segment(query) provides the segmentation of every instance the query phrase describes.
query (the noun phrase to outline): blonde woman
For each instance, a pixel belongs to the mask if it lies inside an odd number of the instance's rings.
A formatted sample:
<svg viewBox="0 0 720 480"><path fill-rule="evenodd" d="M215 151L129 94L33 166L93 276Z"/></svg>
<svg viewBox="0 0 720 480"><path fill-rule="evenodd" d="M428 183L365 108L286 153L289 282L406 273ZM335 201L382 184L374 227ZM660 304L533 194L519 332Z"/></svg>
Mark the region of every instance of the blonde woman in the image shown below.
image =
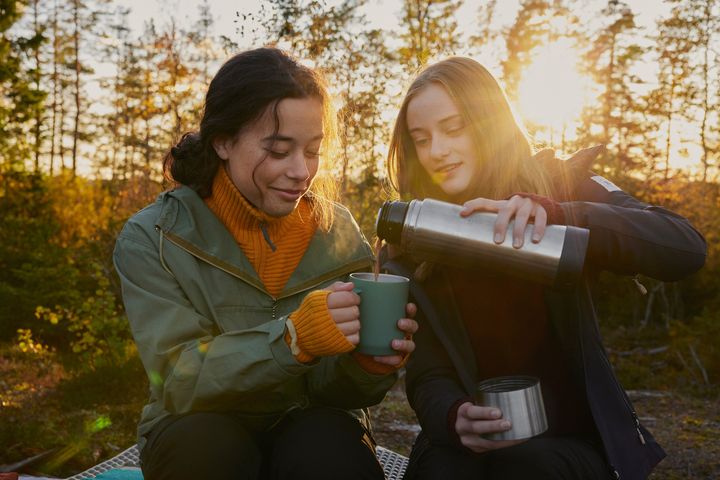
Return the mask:
<svg viewBox="0 0 720 480"><path fill-rule="evenodd" d="M510 235L515 248L522 248L525 227L532 228L532 242L541 242L547 224L568 224L590 229L589 243L583 282L571 292L562 292L478 269L467 270L439 265L418 267L402 253L384 264L393 273L416 274L411 290L418 306L417 352L407 365L407 397L423 428L412 450L408 479L569 479L646 478L665 453L643 426L611 368L600 339L589 286L594 274L603 269L624 275L643 274L666 281L677 280L699 269L705 261L705 239L682 217L667 210L638 201L607 180L587 170L602 147L583 150L564 162L547 150L536 153L515 117L499 84L483 66L470 58L450 58L425 68L408 89L394 126L389 155L389 174L402 199L431 197L463 205L463 217L478 212L497 212L493 238L500 244ZM485 378L521 374L540 377L550 429L543 435L526 441L491 441L482 435L510 429L512 420L498 410L473 403L474 386Z"/></svg>

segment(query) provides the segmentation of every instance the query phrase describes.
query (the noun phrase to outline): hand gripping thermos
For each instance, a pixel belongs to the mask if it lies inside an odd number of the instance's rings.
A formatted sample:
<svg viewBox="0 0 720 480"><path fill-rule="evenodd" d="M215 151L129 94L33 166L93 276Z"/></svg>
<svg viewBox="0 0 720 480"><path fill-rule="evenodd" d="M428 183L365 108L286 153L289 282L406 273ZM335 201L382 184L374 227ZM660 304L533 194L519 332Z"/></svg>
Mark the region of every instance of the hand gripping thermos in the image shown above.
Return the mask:
<svg viewBox="0 0 720 480"><path fill-rule="evenodd" d="M432 199L421 200L385 202L379 211L376 223L376 230L378 237L398 246L413 258L465 268L479 268L562 289L570 289L580 281L589 237L588 229L571 226L547 225L543 239L538 243L531 242L532 226L526 227L524 244L519 250L512 246L513 221L509 225L505 240L501 245L493 242L493 229L497 214L480 212L465 217L460 216L461 206Z"/></svg>

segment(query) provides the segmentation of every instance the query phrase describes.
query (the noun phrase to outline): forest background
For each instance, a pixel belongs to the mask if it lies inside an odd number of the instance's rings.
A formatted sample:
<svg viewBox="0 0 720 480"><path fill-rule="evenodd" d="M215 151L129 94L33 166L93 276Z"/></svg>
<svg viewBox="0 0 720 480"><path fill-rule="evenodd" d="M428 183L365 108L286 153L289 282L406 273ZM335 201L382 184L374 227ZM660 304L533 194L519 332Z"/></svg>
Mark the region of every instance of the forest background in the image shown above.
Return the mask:
<svg viewBox="0 0 720 480"><path fill-rule="evenodd" d="M688 217L708 240L708 260L703 270L682 282L666 283L646 278L601 277L598 288L601 326L612 360L626 388L652 396L681 398L716 406L720 389L720 266L718 262L720 219L720 2L716 0L668 0L650 28L638 25L636 6L619 1L519 0L508 20L500 20L498 1L470 2L474 28L460 28L458 10L469 6L458 0L405 0L393 2L398 27L391 30L375 27L365 13L368 0L316 1L268 0L251 11L227 11L220 14L234 16L235 35L216 34L217 14L208 1L199 4L194 18L177 18L169 8L161 19L147 20L141 33L129 28L129 10L107 0L0 0L0 385L0 464L12 464L37 454L49 454L24 468L56 475L72 474L134 443L135 426L148 386L124 317L118 281L110 259L115 237L127 218L166 188L161 175L162 157L181 135L198 124L205 87L222 61L246 45L277 44L325 72L336 98L343 141L335 169L342 198L370 239L379 204L391 196L384 169L386 147L398 102L412 75L427 62L450 54L469 55L493 68L539 147L554 148L560 156L597 143L608 146L593 168L641 200L665 206ZM691 436L695 446L718 444L718 413L713 409L695 416L679 410L680 435ZM718 472L718 460L699 459L695 472ZM576 98L557 99L557 88L567 97L580 82L585 87ZM687 426L712 428L688 434ZM559 55L571 64L555 64Z"/></svg>

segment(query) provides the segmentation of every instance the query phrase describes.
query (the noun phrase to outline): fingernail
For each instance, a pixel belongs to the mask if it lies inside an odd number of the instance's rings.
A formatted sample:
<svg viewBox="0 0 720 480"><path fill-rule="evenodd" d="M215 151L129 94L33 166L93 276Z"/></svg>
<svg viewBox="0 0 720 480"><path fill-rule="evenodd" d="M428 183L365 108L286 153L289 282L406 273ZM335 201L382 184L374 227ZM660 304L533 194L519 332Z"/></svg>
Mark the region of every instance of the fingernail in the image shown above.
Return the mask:
<svg viewBox="0 0 720 480"><path fill-rule="evenodd" d="M503 239L501 234L500 233L496 233L494 237L494 238L495 243L502 243Z"/></svg>
<svg viewBox="0 0 720 480"><path fill-rule="evenodd" d="M513 241L513 247L516 248L520 248L522 244L520 239L519 238L515 238Z"/></svg>
<svg viewBox="0 0 720 480"><path fill-rule="evenodd" d="M532 240L536 243L540 241L540 235L538 234L533 234Z"/></svg>
<svg viewBox="0 0 720 480"><path fill-rule="evenodd" d="M506 429L510 428L511 425L509 421L503 421L500 426L502 426L500 427Z"/></svg>
<svg viewBox="0 0 720 480"><path fill-rule="evenodd" d="M491 416L494 418L499 418L501 416L501 412L498 410L494 410L491 412Z"/></svg>

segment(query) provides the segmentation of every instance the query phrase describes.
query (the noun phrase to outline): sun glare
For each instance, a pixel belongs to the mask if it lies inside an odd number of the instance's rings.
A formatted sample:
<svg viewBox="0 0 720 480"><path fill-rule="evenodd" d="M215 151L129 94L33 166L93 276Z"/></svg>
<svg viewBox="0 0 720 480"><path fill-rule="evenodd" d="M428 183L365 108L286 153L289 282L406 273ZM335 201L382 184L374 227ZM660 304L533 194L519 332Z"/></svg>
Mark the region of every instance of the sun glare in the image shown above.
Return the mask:
<svg viewBox="0 0 720 480"><path fill-rule="evenodd" d="M523 118L538 125L549 127L550 133L566 131L570 134L573 128L569 128L578 117L584 104L586 103L589 90L589 80L578 72L576 66L578 55L570 39L562 39L546 45L537 52L531 65L525 70L518 91L518 111Z"/></svg>

